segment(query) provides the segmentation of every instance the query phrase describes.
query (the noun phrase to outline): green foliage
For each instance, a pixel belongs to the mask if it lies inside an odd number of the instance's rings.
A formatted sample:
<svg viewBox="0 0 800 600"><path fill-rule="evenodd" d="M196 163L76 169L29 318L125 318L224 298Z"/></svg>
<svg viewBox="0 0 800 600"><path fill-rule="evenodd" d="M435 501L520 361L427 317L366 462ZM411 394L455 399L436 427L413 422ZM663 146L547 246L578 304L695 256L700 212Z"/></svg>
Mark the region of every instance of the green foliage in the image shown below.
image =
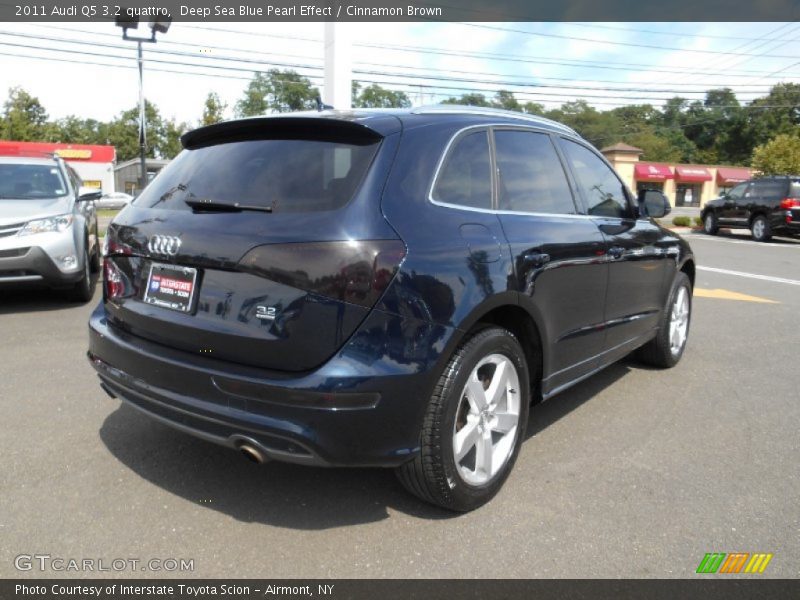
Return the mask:
<svg viewBox="0 0 800 600"><path fill-rule="evenodd" d="M703 225L703 220L701 217L697 216L693 218L693 222L695 227L702 227Z"/></svg>
<svg viewBox="0 0 800 600"><path fill-rule="evenodd" d="M244 117L264 115L276 112L288 112L315 109L319 92L311 83L309 79L291 70L270 69L269 71L256 73L246 89L243 98L236 103L235 112L238 117Z"/></svg>
<svg viewBox="0 0 800 600"><path fill-rule="evenodd" d="M679 227L687 227L691 226L692 221L689 216L677 216L672 219L673 225Z"/></svg>
<svg viewBox="0 0 800 600"><path fill-rule="evenodd" d="M765 175L800 174L800 135L796 133L778 135L768 142L755 148L752 157L752 166Z"/></svg>
<svg viewBox="0 0 800 600"><path fill-rule="evenodd" d="M0 124L0 138L21 141L37 141L45 138L48 116L46 111L38 99L19 87L9 88L9 96L3 107L3 118Z"/></svg>
<svg viewBox="0 0 800 600"><path fill-rule="evenodd" d="M411 101L406 93L399 91L388 90L376 84L370 85L362 90L360 84L354 81L353 86L352 105L356 108L407 108L411 106Z"/></svg>
<svg viewBox="0 0 800 600"><path fill-rule="evenodd" d="M205 126L214 124L224 120L224 113L227 108L227 104L222 101L217 93L213 92L209 92L204 103L204 108L200 124Z"/></svg>

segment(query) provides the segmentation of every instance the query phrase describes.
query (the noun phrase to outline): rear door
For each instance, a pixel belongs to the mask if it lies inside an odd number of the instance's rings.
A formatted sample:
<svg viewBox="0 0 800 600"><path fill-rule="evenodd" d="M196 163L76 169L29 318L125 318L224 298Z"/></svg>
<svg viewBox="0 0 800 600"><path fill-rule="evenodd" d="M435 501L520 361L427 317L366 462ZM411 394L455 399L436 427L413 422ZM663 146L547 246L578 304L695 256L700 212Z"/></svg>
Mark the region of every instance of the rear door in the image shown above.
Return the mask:
<svg viewBox="0 0 800 600"><path fill-rule="evenodd" d="M546 393L596 368L595 357L603 350L604 334L602 325L608 273L603 237L591 219L580 215L575 197L551 136L546 133L514 128L495 128L493 133L496 161L498 214L514 260L516 283L530 309L541 316L545 329L544 336L549 342L550 365L544 382Z"/></svg>
<svg viewBox="0 0 800 600"><path fill-rule="evenodd" d="M258 367L292 371L310 370L332 356L362 321L390 281L406 250L379 212L379 194L390 165L398 135L385 137L354 123L314 119L311 127L300 122L289 128L285 119L268 119L268 123L231 136L211 135L173 160L110 227L106 272L105 307L112 323L134 335L189 352Z"/></svg>
<svg viewBox="0 0 800 600"><path fill-rule="evenodd" d="M656 327L665 301L664 294L666 279L674 265L674 257L677 252L677 239L665 236L661 229L648 218L636 218L629 192L612 168L593 150L586 145L562 137L561 144L586 206L586 210L605 239L607 260L609 267L604 319L606 331L605 344L607 351L613 352L648 334Z"/></svg>

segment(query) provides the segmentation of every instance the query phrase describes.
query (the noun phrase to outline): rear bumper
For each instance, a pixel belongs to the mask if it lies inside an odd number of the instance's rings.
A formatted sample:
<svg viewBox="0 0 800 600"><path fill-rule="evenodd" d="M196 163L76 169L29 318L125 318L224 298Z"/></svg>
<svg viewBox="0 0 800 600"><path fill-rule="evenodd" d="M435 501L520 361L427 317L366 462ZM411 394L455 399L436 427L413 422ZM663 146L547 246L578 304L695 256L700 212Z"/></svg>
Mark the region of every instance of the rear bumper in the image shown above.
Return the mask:
<svg viewBox="0 0 800 600"><path fill-rule="evenodd" d="M272 373L175 350L131 335L108 323L102 303L89 318L89 358L105 390L158 420L197 437L235 449L244 442L258 447L269 458L302 464L332 466L397 466L418 453L419 430L441 356L435 349L445 347L454 330L437 324L405 319L374 310L340 352L314 372L302 374Z"/></svg>

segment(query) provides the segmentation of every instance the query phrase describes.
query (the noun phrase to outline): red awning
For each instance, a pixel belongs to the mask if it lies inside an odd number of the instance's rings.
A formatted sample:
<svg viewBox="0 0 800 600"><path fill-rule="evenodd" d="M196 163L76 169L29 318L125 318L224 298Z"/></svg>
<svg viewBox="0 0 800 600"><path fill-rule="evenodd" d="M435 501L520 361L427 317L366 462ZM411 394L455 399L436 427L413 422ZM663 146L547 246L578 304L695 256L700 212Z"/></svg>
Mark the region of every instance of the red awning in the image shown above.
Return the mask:
<svg viewBox="0 0 800 600"><path fill-rule="evenodd" d="M711 181L712 177L709 171L705 167L683 166L676 166L676 180L683 182L698 182Z"/></svg>
<svg viewBox="0 0 800 600"><path fill-rule="evenodd" d="M717 183L721 185L737 184L749 180L752 176L750 170L746 168L725 168L721 167L717 169Z"/></svg>
<svg viewBox="0 0 800 600"><path fill-rule="evenodd" d="M636 181L662 181L673 178L673 174L669 167L662 165L647 163L637 163L634 169Z"/></svg>

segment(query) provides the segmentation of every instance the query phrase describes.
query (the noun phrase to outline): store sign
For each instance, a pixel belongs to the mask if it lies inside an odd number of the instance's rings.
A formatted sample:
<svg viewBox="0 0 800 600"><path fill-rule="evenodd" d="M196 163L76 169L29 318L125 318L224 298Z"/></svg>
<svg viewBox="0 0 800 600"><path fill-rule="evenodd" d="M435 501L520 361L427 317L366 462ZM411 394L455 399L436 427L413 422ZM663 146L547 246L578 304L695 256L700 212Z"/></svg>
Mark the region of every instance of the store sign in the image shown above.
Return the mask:
<svg viewBox="0 0 800 600"><path fill-rule="evenodd" d="M88 149L57 149L55 152L58 156L64 159L82 159L87 160L92 157L92 151Z"/></svg>

